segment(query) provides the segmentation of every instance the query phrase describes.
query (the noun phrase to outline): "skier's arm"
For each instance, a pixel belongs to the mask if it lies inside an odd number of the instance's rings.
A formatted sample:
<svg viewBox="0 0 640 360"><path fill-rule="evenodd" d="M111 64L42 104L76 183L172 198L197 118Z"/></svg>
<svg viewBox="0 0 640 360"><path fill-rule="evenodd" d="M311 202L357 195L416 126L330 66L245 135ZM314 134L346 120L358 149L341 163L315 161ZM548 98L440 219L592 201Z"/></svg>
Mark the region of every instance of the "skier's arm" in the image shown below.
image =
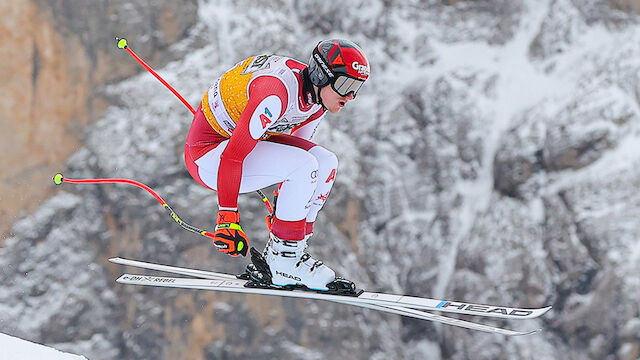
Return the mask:
<svg viewBox="0 0 640 360"><path fill-rule="evenodd" d="M247 106L241 115L227 146L221 156L220 164L218 172L218 191L219 207L230 210L237 208L237 202L242 174L242 164L245 158L254 148L259 140L266 131L268 127L280 117L287 105L287 91L281 80L271 76L261 76L251 82L249 86L249 98Z"/></svg>

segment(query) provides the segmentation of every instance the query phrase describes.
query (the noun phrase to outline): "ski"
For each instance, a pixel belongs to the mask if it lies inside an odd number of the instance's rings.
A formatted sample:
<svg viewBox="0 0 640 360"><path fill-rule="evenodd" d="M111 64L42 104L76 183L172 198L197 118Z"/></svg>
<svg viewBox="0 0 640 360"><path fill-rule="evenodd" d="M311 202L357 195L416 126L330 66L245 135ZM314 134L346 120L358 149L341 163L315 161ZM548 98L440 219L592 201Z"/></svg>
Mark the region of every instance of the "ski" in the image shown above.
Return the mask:
<svg viewBox="0 0 640 360"><path fill-rule="evenodd" d="M246 280L218 279L206 279L163 277L143 275L122 274L116 281L122 284L177 288L204 290L212 290L241 293L282 296L331 301L401 315L418 319L433 321L469 329L511 336L529 335L540 331L540 329L529 331L519 331L495 327L430 313L395 305L381 305L364 302L359 302L357 297L321 294L313 292L294 290L281 290L258 288L249 288L245 287Z"/></svg>
<svg viewBox="0 0 640 360"><path fill-rule="evenodd" d="M406 308L453 313L468 315L475 315L506 319L530 319L538 317L550 310L551 306L539 308L526 309L492 305L487 305L453 301L381 293L363 292L356 297L351 297L350 301L355 302L386 306L397 306ZM245 281L247 280L238 280L236 276L232 275L200 270L163 265L120 258L112 258L108 261L119 264L189 276L198 278L220 280ZM292 290L296 293L313 294L333 301L349 299L349 296L344 296L307 292L309 291ZM280 292L287 290L273 289L268 290Z"/></svg>

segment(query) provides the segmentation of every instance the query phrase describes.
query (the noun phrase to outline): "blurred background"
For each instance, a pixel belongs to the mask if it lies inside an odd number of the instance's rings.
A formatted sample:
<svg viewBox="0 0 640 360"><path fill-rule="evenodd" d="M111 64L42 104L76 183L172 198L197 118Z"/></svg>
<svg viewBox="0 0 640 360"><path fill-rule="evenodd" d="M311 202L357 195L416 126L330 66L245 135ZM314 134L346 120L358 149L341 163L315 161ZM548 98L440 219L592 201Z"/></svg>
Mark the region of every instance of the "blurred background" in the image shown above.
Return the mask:
<svg viewBox="0 0 640 360"><path fill-rule="evenodd" d="M640 0L372 0L343 3L287 0L258 2L242 0L145 1L7 0L1 2L0 90L0 331L95 359L611 359L631 360L640 358L640 225ZM114 36L127 37L130 46L196 107L207 88L224 71L250 55L275 53L307 61L313 46L322 39L338 37L356 41L371 60L371 78L356 99L337 116L328 115L313 140L337 153L341 163L333 191L318 220L310 252L366 290L523 307L554 306L545 317L524 322L468 319L521 330L543 327L543 333L513 339L330 303L272 297L125 286L113 282L126 269L106 261L114 256L231 273L241 272L249 259L233 259L217 252L207 241L178 227L146 192L122 185L53 185L51 179L58 170L68 177L127 177L151 185L187 223L210 229L217 209L216 194L196 184L185 170L182 151L192 116L182 103L114 43ZM244 227L258 250L266 244L265 208L253 193L240 196Z"/></svg>

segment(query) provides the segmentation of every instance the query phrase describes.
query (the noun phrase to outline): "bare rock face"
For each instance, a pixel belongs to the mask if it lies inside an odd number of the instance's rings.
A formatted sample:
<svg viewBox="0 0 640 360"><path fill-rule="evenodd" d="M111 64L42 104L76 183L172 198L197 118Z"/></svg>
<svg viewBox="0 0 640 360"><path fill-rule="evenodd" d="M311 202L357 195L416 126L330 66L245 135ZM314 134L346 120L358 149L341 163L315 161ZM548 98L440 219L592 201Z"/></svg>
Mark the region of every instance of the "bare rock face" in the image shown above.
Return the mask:
<svg viewBox="0 0 640 360"><path fill-rule="evenodd" d="M538 121L540 114L532 111L523 115L519 122L505 134L495 155L493 172L494 188L502 194L516 198L527 198L536 189L535 176L544 172L545 166L542 156L546 137L546 122Z"/></svg>
<svg viewBox="0 0 640 360"><path fill-rule="evenodd" d="M0 163L0 233L6 233L9 225L21 215L20 210L34 209L43 198L51 193L50 187L44 186L62 165L64 160L81 146L84 126L101 115L107 100L101 95L100 88L107 83L130 76L141 69L138 64L128 58L114 46L114 36L128 36L141 40L133 41L134 48L148 59L160 64L169 60L167 47L183 37L197 19L196 2L148 1L145 5L135 1L30 1L8 0L0 4L3 15L0 21L0 30L4 34L0 49L3 66L0 70L2 99L0 99L0 144L3 153Z"/></svg>
<svg viewBox="0 0 640 360"><path fill-rule="evenodd" d="M72 56L81 45L77 38L64 39L44 13L39 12L35 3L22 1L2 2L3 13L11 12L12 16L3 16L0 24L2 32L9 35L4 38L2 46L3 59L1 88L3 94L0 110L3 131L0 136L2 145L0 196L2 203L0 210L0 232L7 231L7 225L15 220L18 209L31 208L49 191L32 191L46 180L78 146L77 134L72 129L78 125L80 129L87 121L88 80L90 65L80 57Z"/></svg>

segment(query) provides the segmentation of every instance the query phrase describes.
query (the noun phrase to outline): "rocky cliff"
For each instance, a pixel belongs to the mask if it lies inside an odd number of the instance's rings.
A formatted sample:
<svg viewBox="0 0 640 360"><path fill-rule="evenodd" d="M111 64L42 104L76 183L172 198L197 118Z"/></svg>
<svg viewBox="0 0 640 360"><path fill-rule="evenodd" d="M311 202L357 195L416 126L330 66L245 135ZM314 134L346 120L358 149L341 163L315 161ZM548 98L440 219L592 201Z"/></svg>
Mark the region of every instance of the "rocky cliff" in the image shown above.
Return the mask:
<svg viewBox="0 0 640 360"><path fill-rule="evenodd" d="M277 1L255 8L255 2L214 0L200 3L194 27L171 48L184 51L164 66L129 34L133 49L148 59L194 105L214 78L241 58L258 53L271 52L307 59L310 46L320 39L334 36L349 37L366 49L372 63L372 77L356 100L338 116L328 116L314 140L337 153L341 163L336 185L320 217L310 251L369 290L523 306L555 306L544 318L525 323L485 322L516 328L543 327L542 334L518 338L505 338L323 302L191 291L125 287L112 282L123 269L105 262L110 255L226 272L240 272L246 261L226 258L197 236L181 231L146 192L122 186L64 186L32 213L15 223L0 252L0 327L3 331L97 359L144 358L232 359L239 358L326 359L637 359L640 351L640 267L638 212L640 177L640 27L636 1L573 0L521 1L356 1L349 12L328 2ZM191 120L189 111L152 77L144 73L121 81L115 76L102 91L112 104L82 132L82 147L68 158L63 172L70 177L128 176L154 187L182 217L199 226L209 226L217 205L215 195L191 181L182 164L182 145ZM239 198L245 227L256 247L264 246L263 205L251 194ZM133 60L122 56L113 62L123 66Z"/></svg>
<svg viewBox="0 0 640 360"><path fill-rule="evenodd" d="M0 233L6 233L16 219L37 208L43 199L51 195L51 188L44 185L50 177L84 142L84 127L101 116L106 105L110 103L101 90L106 84L132 76L142 68L130 61L121 61L125 57L114 49L114 37L134 33L139 34L135 45L147 55L148 59L162 65L176 55L168 50L169 45L185 37L197 18L196 1L177 2L169 1L22 1L6 0L0 6L3 15L0 19L0 31L4 34L0 52L3 64L0 70L2 98L0 102L0 110L2 155L0 162Z"/></svg>

